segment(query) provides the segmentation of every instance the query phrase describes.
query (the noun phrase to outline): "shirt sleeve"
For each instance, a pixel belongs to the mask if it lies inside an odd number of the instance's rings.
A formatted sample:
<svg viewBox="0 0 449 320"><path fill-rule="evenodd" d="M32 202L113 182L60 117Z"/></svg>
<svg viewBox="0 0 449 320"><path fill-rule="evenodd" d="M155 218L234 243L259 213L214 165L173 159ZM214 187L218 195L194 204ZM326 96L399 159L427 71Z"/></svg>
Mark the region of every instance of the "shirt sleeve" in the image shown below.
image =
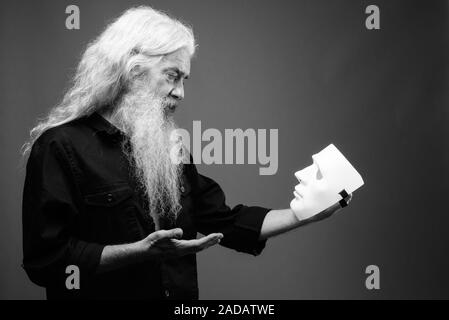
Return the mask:
<svg viewBox="0 0 449 320"><path fill-rule="evenodd" d="M76 188L70 168L70 163L61 142L45 133L34 144L27 163L22 205L23 227L23 248L24 256L22 265L30 279L36 284L44 287L64 285L67 277L66 268L71 265L78 266L80 273L80 281L85 285L94 274L99 263L104 246L99 244L91 243L76 238L72 230L79 214L79 209L76 203L75 196Z"/></svg>
<svg viewBox="0 0 449 320"><path fill-rule="evenodd" d="M223 233L224 236L220 243L222 245L240 252L251 254L255 256L259 255L266 246L266 240L259 240L262 225L266 215L271 209L257 206L250 206L239 204L232 208L227 205L224 192L218 184L213 180L200 174L196 170L195 165L191 164L194 174L194 182L192 189L195 199L195 209L194 220L199 232L206 235L212 233L218 232Z"/></svg>

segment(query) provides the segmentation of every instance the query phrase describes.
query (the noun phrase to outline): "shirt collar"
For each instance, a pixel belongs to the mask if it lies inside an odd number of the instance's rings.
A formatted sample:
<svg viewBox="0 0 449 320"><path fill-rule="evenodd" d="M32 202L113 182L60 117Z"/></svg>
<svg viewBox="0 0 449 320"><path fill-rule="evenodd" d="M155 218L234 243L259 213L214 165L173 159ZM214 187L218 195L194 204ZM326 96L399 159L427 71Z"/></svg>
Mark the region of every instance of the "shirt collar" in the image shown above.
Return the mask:
<svg viewBox="0 0 449 320"><path fill-rule="evenodd" d="M124 132L119 129L107 120L101 115L97 112L95 112L90 115L87 118L88 125L96 132L102 134L110 136L125 135Z"/></svg>

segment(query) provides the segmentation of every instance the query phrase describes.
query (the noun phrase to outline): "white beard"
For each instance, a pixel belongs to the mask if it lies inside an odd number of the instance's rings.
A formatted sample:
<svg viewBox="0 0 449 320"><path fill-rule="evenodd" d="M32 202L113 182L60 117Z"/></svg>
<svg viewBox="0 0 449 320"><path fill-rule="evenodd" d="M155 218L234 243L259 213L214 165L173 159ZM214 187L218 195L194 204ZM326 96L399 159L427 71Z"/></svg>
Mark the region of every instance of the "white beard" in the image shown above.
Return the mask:
<svg viewBox="0 0 449 320"><path fill-rule="evenodd" d="M148 213L154 218L164 217L175 220L181 208L179 187L182 171L182 163L178 164L171 160L170 151L175 147L175 143L170 140L170 135L176 127L174 121L166 112L166 103L160 99L155 98L152 94L148 93L148 88L140 87L128 92L121 98L111 116L110 121L124 132L129 139L131 150L124 149L139 186L148 195Z"/></svg>

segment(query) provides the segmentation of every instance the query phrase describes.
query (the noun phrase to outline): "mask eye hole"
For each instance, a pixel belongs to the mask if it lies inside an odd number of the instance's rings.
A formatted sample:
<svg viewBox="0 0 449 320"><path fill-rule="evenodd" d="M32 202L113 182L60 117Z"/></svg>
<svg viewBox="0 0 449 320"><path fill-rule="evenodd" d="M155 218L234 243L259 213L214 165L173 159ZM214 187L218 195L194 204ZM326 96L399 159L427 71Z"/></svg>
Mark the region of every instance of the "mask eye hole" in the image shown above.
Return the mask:
<svg viewBox="0 0 449 320"><path fill-rule="evenodd" d="M318 168L316 175L316 179L318 180L320 180L324 177L323 176L319 167Z"/></svg>

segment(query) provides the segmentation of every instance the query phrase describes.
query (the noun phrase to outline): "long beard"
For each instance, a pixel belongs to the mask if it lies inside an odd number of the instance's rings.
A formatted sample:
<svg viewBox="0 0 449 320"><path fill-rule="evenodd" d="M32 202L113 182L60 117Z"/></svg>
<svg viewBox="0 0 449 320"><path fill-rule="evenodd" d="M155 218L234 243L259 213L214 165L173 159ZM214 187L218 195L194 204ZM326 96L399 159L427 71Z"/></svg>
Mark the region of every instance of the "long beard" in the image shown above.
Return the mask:
<svg viewBox="0 0 449 320"><path fill-rule="evenodd" d="M129 139L130 148L124 148L138 184L144 191L148 197L148 206L149 214L176 220L178 214L181 208L179 187L182 173L182 163L177 164L171 156L177 143L170 138L176 127L173 119L167 115L165 105L163 101L146 92L149 89L141 89L126 93L118 103L111 117L111 122L123 130Z"/></svg>

